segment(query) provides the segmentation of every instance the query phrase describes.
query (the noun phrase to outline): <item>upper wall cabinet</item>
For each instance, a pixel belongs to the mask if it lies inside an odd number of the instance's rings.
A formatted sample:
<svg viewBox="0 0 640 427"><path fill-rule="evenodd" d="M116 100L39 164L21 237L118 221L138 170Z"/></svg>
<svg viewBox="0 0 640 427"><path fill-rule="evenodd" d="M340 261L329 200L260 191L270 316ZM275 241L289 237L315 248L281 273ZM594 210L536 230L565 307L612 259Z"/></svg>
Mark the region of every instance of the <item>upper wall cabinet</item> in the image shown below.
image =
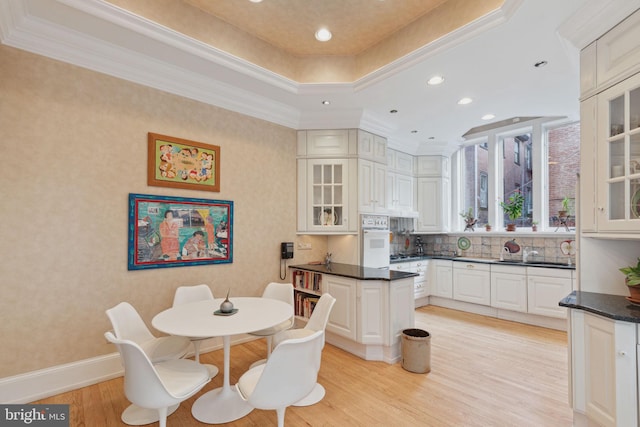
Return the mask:
<svg viewBox="0 0 640 427"><path fill-rule="evenodd" d="M415 167L417 179L416 202L418 214L417 231L422 232L449 232L450 189L449 178L449 158L441 156L418 156L415 160Z"/></svg>
<svg viewBox="0 0 640 427"><path fill-rule="evenodd" d="M387 167L389 172L391 172L406 175L413 176L414 172L414 156L399 151L388 149L387 152Z"/></svg>
<svg viewBox="0 0 640 427"><path fill-rule="evenodd" d="M356 155L357 151L357 131L352 129L341 129L337 130L307 130L298 132L297 157L323 158L344 158Z"/></svg>
<svg viewBox="0 0 640 427"><path fill-rule="evenodd" d="M614 85L640 71L640 10L631 15L582 51L580 64L581 70L580 88L583 99Z"/></svg>
<svg viewBox="0 0 640 427"><path fill-rule="evenodd" d="M449 178L450 171L449 170L449 158L442 156L419 156L415 158L415 166L416 176L436 176L445 178Z"/></svg>
<svg viewBox="0 0 640 427"><path fill-rule="evenodd" d="M358 144L358 158L369 160L380 163L385 164L387 163L387 143L386 138L381 137L362 130L357 130Z"/></svg>
<svg viewBox="0 0 640 427"><path fill-rule="evenodd" d="M597 98L597 183L597 227L599 232L640 232L640 73L600 93Z"/></svg>
<svg viewBox="0 0 640 427"><path fill-rule="evenodd" d="M357 184L358 168L356 155L357 151L357 131L349 128L339 130L310 130L298 132L297 159L297 226L298 232L314 234L341 234L357 232Z"/></svg>
<svg viewBox="0 0 640 427"><path fill-rule="evenodd" d="M581 56L581 87L583 94L581 105L581 185L580 196L581 232L616 235L620 233L640 233L640 10L630 16L582 51Z"/></svg>

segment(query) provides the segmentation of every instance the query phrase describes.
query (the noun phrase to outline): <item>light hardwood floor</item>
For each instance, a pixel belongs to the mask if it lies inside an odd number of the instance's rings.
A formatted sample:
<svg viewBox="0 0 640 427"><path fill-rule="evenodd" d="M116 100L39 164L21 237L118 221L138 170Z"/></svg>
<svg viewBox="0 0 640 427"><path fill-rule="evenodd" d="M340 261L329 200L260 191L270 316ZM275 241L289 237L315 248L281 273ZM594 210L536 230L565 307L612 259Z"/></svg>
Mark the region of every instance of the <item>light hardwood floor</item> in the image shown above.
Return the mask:
<svg viewBox="0 0 640 427"><path fill-rule="evenodd" d="M402 368L400 363L390 365L383 362L367 362L328 344L324 348L319 381L328 391L324 400L313 406L287 409L285 422L286 426L512 426L559 427L572 425L572 415L568 404L567 355L567 335L563 332L520 324L437 307L423 307L416 311L417 326L431 332L431 372L427 374L410 373ZM123 393L122 377L113 380L51 397L34 403L70 403L71 426L125 426L120 420L120 413L129 405ZM231 379L233 384L253 361L263 358L266 352L264 339L233 346L231 353ZM168 420L168 425L175 427L204 425L192 418L190 410L195 399L208 390L221 386L221 373L198 394L183 404ZM275 411L255 410L247 416L227 425L240 426L273 426L277 425ZM201 355L201 361L222 367L222 350Z"/></svg>

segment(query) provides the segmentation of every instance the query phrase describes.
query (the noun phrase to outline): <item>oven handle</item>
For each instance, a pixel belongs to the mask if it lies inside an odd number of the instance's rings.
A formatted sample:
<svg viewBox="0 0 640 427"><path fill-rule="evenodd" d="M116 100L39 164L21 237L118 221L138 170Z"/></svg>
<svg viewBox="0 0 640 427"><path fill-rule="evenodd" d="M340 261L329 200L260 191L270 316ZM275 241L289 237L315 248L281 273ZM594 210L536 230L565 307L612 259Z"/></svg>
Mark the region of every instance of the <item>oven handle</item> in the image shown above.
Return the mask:
<svg viewBox="0 0 640 427"><path fill-rule="evenodd" d="M386 235L388 236L390 231L388 230L365 230L367 229L363 230L363 233L368 234L375 234Z"/></svg>

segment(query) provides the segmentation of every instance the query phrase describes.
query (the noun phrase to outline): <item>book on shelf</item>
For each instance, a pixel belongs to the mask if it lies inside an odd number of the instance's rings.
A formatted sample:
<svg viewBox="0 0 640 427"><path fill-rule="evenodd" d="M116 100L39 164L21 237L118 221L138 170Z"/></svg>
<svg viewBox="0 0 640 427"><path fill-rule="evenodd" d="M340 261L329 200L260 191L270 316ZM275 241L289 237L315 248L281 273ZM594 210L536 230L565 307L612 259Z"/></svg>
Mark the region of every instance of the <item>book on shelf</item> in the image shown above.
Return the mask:
<svg viewBox="0 0 640 427"><path fill-rule="evenodd" d="M321 286L322 274L307 271L295 270L294 271L292 278L295 287L301 289L307 289L315 291L320 293Z"/></svg>
<svg viewBox="0 0 640 427"><path fill-rule="evenodd" d="M295 315L303 317L308 318L310 317L320 297L302 293L297 293L295 297Z"/></svg>

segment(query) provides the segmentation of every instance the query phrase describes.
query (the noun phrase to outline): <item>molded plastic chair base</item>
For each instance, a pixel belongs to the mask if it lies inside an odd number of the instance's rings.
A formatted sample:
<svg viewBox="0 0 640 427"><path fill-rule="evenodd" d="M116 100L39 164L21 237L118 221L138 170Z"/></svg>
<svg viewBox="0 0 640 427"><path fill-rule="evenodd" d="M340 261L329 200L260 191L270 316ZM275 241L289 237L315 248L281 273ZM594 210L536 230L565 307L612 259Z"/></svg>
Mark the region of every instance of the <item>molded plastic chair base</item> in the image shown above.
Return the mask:
<svg viewBox="0 0 640 427"><path fill-rule="evenodd" d="M212 379L219 373L219 369L217 366L209 364L203 364L207 369L209 373L209 377Z"/></svg>
<svg viewBox="0 0 640 427"><path fill-rule="evenodd" d="M131 425L145 425L158 422L159 420L159 414L157 409L153 409L143 408L134 404L132 404L124 410L121 416L121 420L126 424ZM167 413L168 416L175 412L178 408L180 404L176 404L169 407Z"/></svg>
<svg viewBox="0 0 640 427"><path fill-rule="evenodd" d="M194 418L203 423L212 424L220 424L232 422L249 414L254 408L244 401L234 389L225 387L221 387L207 392L198 398L194 403L192 407L192 414Z"/></svg>
<svg viewBox="0 0 640 427"><path fill-rule="evenodd" d="M326 391L324 387L318 383L316 383L311 393L304 398L297 402L291 406L310 406L315 404L319 402L325 397Z"/></svg>
<svg viewBox="0 0 640 427"><path fill-rule="evenodd" d="M267 362L267 359L261 359L257 361L252 363L249 368L250 369L254 368L255 367L263 364Z"/></svg>

